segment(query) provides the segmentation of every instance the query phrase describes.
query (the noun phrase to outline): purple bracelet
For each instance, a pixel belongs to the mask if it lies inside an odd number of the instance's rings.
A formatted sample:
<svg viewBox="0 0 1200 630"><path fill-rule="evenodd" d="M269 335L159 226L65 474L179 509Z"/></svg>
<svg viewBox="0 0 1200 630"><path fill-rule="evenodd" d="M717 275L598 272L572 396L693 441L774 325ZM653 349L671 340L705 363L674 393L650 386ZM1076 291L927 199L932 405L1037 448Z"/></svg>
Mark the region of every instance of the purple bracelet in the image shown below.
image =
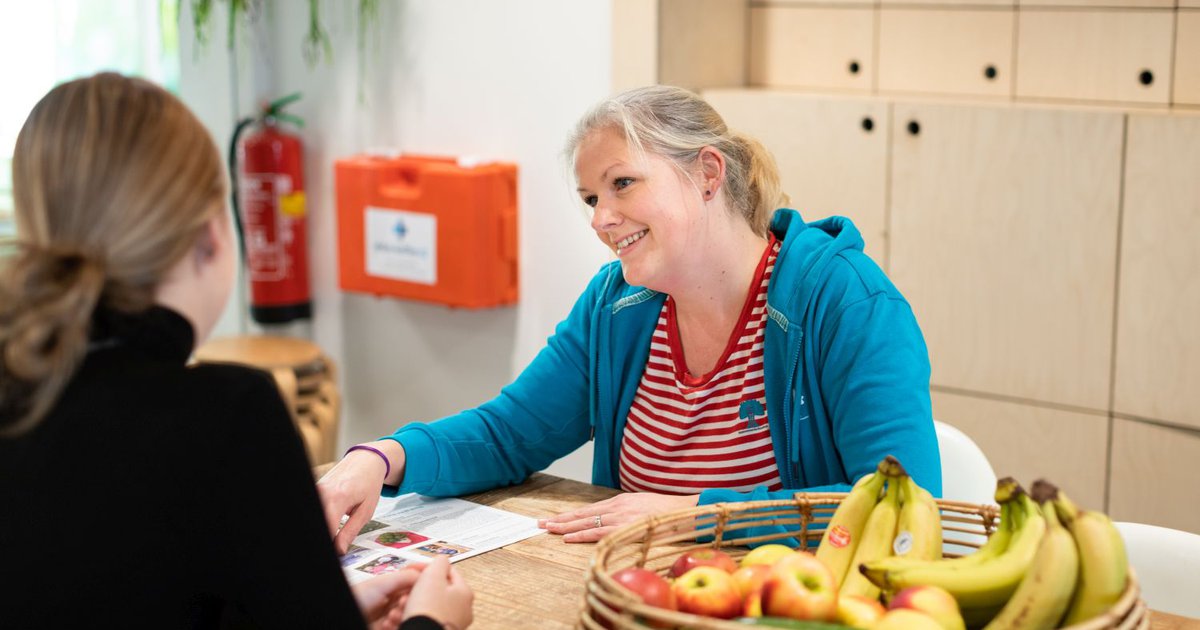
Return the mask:
<svg viewBox="0 0 1200 630"><path fill-rule="evenodd" d="M347 450L343 457L356 450L365 450L370 451L376 454L381 458L382 458L385 464L385 483L390 473L390 462L387 456L380 450L374 447L367 445L355 445Z"/></svg>

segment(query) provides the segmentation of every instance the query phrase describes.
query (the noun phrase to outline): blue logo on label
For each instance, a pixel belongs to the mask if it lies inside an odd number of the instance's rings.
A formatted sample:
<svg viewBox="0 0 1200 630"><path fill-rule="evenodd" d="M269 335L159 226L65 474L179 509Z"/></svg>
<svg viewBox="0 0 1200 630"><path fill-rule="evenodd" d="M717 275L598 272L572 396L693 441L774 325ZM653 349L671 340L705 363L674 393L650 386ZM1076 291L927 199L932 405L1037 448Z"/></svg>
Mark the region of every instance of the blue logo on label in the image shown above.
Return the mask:
<svg viewBox="0 0 1200 630"><path fill-rule="evenodd" d="M746 430L751 430L759 428L758 417L764 415L764 411L762 405L756 400L747 400L741 403L738 414L739 418L748 420Z"/></svg>
<svg viewBox="0 0 1200 630"><path fill-rule="evenodd" d="M403 221L397 221L393 230L399 239L403 239L406 235L407 229Z"/></svg>

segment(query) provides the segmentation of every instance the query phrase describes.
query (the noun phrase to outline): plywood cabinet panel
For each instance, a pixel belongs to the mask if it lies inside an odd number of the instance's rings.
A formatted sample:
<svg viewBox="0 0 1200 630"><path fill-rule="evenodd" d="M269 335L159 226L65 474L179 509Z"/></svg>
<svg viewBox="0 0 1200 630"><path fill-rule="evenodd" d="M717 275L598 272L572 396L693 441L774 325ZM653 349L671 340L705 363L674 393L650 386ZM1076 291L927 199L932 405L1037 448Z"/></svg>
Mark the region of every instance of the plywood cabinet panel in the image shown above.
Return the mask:
<svg viewBox="0 0 1200 630"><path fill-rule="evenodd" d="M1012 476L1028 489L1035 479L1044 478L1056 484L1081 505L1103 509L1107 460L1108 421L1107 416L1065 411L1026 404L934 391L932 395L934 418L963 430L983 450L998 477Z"/></svg>
<svg viewBox="0 0 1200 630"><path fill-rule="evenodd" d="M1109 514L1114 520L1146 523L1200 533L1200 484L1196 483L1194 472L1196 462L1200 460L1200 434L1116 418L1114 423Z"/></svg>
<svg viewBox="0 0 1200 630"><path fill-rule="evenodd" d="M1174 103L1200 106L1200 10L1180 9L1177 15L1175 59L1173 99Z"/></svg>
<svg viewBox="0 0 1200 630"><path fill-rule="evenodd" d="M867 99L835 98L780 92L737 90L709 90L704 96L722 115L730 126L760 140L774 155L779 165L783 188L791 198L791 204L808 221L836 214L850 217L864 236L867 252L879 265L884 266L886 234L884 213L887 148L887 104Z"/></svg>
<svg viewBox="0 0 1200 630"><path fill-rule="evenodd" d="M1175 8L1175 0L1018 0L1018 6L1023 7L1073 7L1096 8Z"/></svg>
<svg viewBox="0 0 1200 630"><path fill-rule="evenodd" d="M659 8L658 51L658 81L665 84L676 85L692 89L744 85L746 81L746 41L749 7L747 0L657 0Z"/></svg>
<svg viewBox="0 0 1200 630"><path fill-rule="evenodd" d="M1174 19L1173 11L1020 11L1019 16L1017 56L1016 93L1017 98L1052 99L1078 99L1120 103L1167 104L1169 97Z"/></svg>
<svg viewBox="0 0 1200 630"><path fill-rule="evenodd" d="M1013 10L950 10L906 9L883 7L880 11L878 88L880 92L954 94L993 96L1009 96L1011 92L1011 67L1014 19Z"/></svg>
<svg viewBox="0 0 1200 630"><path fill-rule="evenodd" d="M828 88L870 92L874 75L874 11L869 8L844 8L787 6L751 8L749 49L750 63L750 84L758 86Z"/></svg>
<svg viewBox="0 0 1200 630"><path fill-rule="evenodd" d="M633 88L656 83L658 68L658 7L656 1L640 0L613 0L611 10L613 27L612 38L612 72L611 89L614 94Z"/></svg>
<svg viewBox="0 0 1200 630"><path fill-rule="evenodd" d="M930 348L933 384L1107 411L1108 407L1123 116L1113 113L896 103L893 110L890 275L913 306Z"/></svg>
<svg viewBox="0 0 1200 630"><path fill-rule="evenodd" d="M1200 292L1200 166L1200 116L1142 115L1129 116L1126 164L1125 203L1122 222L1121 261L1116 350L1115 412L1200 427Z"/></svg>

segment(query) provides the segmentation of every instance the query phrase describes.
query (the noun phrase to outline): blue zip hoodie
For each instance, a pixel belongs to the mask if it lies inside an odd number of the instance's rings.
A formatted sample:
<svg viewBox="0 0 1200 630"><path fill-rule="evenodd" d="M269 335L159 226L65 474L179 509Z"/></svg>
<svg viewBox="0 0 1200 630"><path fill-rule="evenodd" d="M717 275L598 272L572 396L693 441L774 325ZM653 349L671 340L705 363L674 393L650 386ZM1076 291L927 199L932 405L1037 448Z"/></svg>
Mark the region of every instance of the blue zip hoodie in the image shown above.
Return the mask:
<svg viewBox="0 0 1200 630"><path fill-rule="evenodd" d="M928 353L909 305L877 265L863 253L863 239L848 218L832 217L806 225L794 209L777 210L770 228L782 244L768 289L768 322L764 340L764 370L767 414L784 491L768 492L764 486L747 493L722 489L704 490L699 504L790 497L797 491L847 491L853 481L872 471L887 454L895 455L919 484L938 497L941 492L940 461L930 406ZM648 358L651 337L666 295L625 283L618 260L603 267L530 365L492 401L435 422L406 424L390 437L406 450L406 471L400 488L385 488L385 495L411 491L433 496L455 496L518 483L594 438L593 484L617 488L619 455L626 419Z"/></svg>

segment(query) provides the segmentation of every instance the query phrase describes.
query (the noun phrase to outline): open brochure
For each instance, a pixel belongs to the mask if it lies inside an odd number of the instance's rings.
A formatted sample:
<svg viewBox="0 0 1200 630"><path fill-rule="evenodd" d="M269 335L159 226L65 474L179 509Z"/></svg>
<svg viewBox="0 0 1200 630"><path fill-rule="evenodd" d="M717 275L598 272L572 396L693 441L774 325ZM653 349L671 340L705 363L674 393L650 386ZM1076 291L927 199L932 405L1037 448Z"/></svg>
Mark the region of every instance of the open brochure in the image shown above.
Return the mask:
<svg viewBox="0 0 1200 630"><path fill-rule="evenodd" d="M447 556L453 563L545 532L537 526L536 519L458 499L448 498L432 498L410 493L391 498L381 498L372 519L366 523L340 561L351 585L376 575L398 570L412 563L422 564L440 555Z"/></svg>

